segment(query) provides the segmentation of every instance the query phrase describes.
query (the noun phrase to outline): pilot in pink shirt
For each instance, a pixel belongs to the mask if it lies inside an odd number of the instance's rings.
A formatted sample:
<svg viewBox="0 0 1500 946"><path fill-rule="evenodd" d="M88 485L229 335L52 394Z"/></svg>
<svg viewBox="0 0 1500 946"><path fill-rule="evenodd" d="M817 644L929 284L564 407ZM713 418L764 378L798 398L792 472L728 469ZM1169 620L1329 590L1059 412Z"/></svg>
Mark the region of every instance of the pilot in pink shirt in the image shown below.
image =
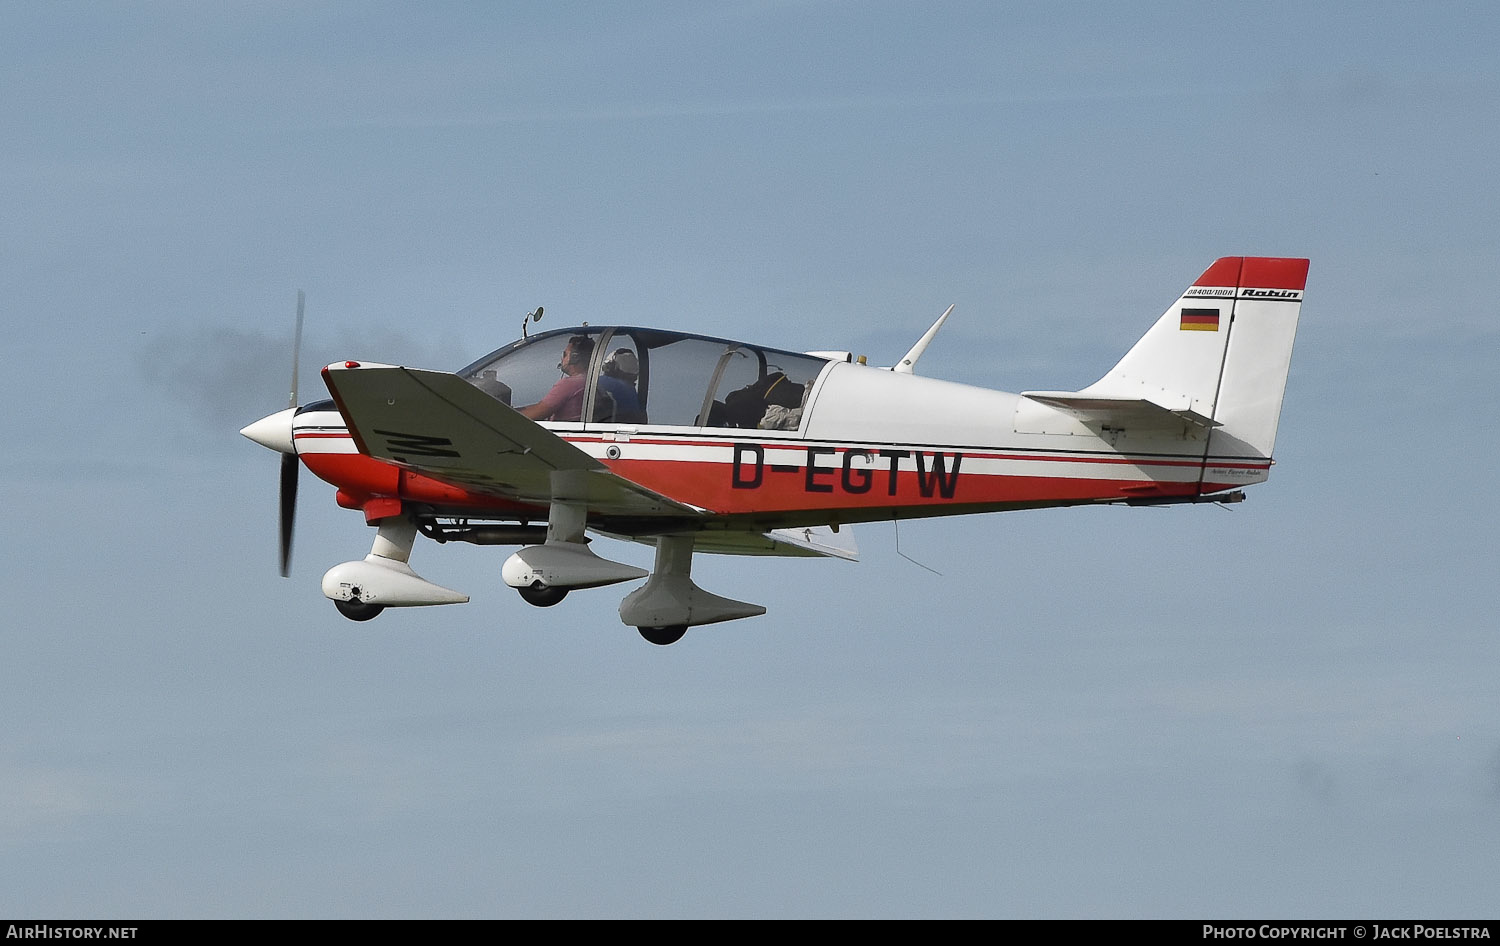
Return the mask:
<svg viewBox="0 0 1500 946"><path fill-rule="evenodd" d="M593 339L581 335L570 338L563 351L559 367L564 375L539 402L518 409L519 413L532 420L579 421L582 415L583 399L587 368L593 352Z"/></svg>

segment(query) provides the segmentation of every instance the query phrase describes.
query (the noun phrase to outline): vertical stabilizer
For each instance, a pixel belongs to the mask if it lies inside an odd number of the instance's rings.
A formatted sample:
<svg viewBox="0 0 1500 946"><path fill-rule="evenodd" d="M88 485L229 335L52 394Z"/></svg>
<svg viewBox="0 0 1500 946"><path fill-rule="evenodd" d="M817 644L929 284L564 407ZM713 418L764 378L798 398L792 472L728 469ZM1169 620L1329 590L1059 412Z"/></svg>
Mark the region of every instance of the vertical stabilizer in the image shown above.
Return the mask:
<svg viewBox="0 0 1500 946"><path fill-rule="evenodd" d="M1139 398L1176 410L1185 409L1214 421L1208 452L1210 456L1271 456L1309 262L1305 259L1225 257L1210 266L1111 371L1079 394L1115 398Z"/></svg>

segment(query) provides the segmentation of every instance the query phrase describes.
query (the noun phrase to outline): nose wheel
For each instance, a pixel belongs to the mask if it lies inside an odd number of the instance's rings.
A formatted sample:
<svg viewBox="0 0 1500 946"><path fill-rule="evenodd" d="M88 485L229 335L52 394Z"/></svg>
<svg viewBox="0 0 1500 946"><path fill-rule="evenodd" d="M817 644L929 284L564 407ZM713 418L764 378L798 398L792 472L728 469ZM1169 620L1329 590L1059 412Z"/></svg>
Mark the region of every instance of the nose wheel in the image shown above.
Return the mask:
<svg viewBox="0 0 1500 946"><path fill-rule="evenodd" d="M385 609L384 605L367 603L354 598L346 600L335 598L334 603L338 611L348 619L361 622L371 620L380 614Z"/></svg>
<svg viewBox="0 0 1500 946"><path fill-rule="evenodd" d="M567 595L569 589L561 587L549 586L537 581L530 585L517 588L519 595L528 603L538 607L550 607L562 601Z"/></svg>
<svg viewBox="0 0 1500 946"><path fill-rule="evenodd" d="M639 627L638 631L643 638L650 643L662 646L673 644L683 637L687 629L687 624L658 627Z"/></svg>

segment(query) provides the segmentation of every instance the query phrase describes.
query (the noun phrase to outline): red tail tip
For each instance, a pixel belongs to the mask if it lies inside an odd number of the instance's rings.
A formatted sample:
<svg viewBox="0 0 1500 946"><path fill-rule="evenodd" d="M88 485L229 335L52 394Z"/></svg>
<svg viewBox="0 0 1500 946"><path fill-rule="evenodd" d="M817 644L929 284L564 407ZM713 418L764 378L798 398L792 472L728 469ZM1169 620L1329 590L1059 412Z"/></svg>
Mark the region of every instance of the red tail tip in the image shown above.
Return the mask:
<svg viewBox="0 0 1500 946"><path fill-rule="evenodd" d="M1304 289L1310 260L1293 258L1239 257L1225 257L1216 261L1194 282L1194 286L1205 287L1267 288L1300 291Z"/></svg>

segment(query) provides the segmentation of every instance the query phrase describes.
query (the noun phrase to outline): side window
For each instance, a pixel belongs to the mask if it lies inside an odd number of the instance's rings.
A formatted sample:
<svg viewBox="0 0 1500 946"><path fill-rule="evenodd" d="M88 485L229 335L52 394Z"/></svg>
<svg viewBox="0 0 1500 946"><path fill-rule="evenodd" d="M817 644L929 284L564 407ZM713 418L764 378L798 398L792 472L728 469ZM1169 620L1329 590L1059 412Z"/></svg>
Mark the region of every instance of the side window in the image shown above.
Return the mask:
<svg viewBox="0 0 1500 946"><path fill-rule="evenodd" d="M725 362L714 396L714 426L782 430L794 430L800 427L804 404L811 384L827 363L821 359L791 353L740 346L734 350Z"/></svg>
<svg viewBox="0 0 1500 946"><path fill-rule="evenodd" d="M644 406L652 424L683 426L700 426L710 422L704 414L706 397L721 358L727 347L725 343L696 338L667 337L663 342L645 350L644 369L645 388L640 392L645 401Z"/></svg>
<svg viewBox="0 0 1500 946"><path fill-rule="evenodd" d="M732 349L724 359L715 391L711 422L713 426L747 428L755 428L759 423L764 409L752 392L764 374L764 363L758 351L744 346L739 346Z"/></svg>

